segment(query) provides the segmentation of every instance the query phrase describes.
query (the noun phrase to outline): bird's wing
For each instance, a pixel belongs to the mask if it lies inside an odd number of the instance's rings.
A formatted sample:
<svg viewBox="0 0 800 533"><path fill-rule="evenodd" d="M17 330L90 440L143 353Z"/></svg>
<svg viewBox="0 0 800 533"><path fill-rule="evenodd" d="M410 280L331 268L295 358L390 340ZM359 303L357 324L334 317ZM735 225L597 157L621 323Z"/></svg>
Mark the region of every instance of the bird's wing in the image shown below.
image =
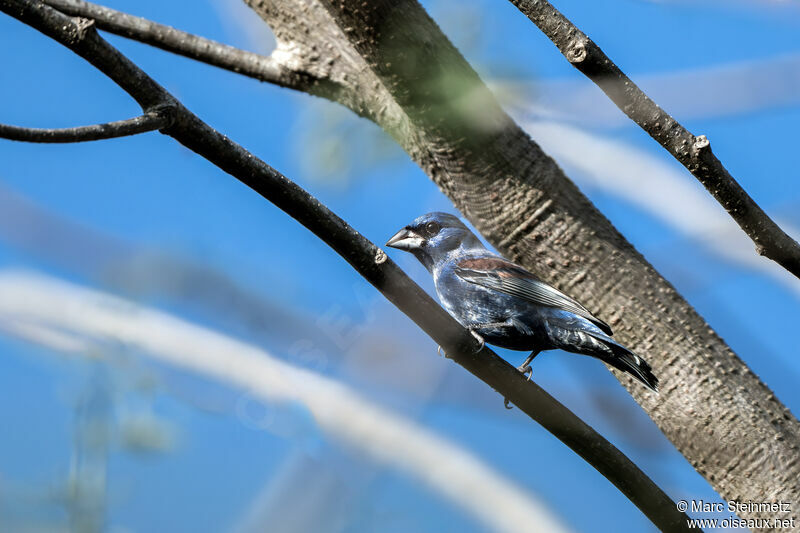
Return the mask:
<svg viewBox="0 0 800 533"><path fill-rule="evenodd" d="M609 325L594 316L578 302L549 285L536 278L533 274L518 265L497 257L464 259L458 262L454 272L463 280L521 298L535 304L565 310L587 319L596 325L607 334L611 335L612 331Z"/></svg>

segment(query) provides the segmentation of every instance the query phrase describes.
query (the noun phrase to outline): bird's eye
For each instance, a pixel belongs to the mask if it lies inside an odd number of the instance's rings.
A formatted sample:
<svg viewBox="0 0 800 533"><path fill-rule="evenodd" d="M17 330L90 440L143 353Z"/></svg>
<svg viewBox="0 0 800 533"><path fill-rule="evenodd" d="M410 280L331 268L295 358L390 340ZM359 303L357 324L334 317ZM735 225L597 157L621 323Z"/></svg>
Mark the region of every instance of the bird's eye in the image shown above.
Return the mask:
<svg viewBox="0 0 800 533"><path fill-rule="evenodd" d="M442 227L436 222L428 222L425 226L425 231L428 237L432 237L438 234Z"/></svg>

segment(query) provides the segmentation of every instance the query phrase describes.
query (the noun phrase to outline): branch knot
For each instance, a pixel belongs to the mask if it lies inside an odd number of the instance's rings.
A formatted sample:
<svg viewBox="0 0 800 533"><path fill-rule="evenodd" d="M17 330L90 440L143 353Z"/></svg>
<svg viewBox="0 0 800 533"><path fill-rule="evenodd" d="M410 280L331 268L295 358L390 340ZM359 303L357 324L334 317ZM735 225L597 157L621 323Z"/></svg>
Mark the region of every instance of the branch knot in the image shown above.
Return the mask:
<svg viewBox="0 0 800 533"><path fill-rule="evenodd" d="M163 132L172 126L175 122L177 118L177 109L178 105L176 101L168 101L145 110L146 114L152 114L157 116L164 120L163 125L159 128L159 132Z"/></svg>
<svg viewBox="0 0 800 533"><path fill-rule="evenodd" d="M72 24L71 27L66 28L69 34L69 42L75 44L79 43L86 39L91 32L96 31L95 25L95 21L92 19L81 17L71 17Z"/></svg>
<svg viewBox="0 0 800 533"><path fill-rule="evenodd" d="M691 149L692 151L692 155L696 158L700 156L705 152L710 151L710 142L705 135L695 136Z"/></svg>
<svg viewBox="0 0 800 533"><path fill-rule="evenodd" d="M587 44L588 44L587 39L583 38L573 40L569 43L565 54L568 60L572 63L580 63L584 61L588 55Z"/></svg>

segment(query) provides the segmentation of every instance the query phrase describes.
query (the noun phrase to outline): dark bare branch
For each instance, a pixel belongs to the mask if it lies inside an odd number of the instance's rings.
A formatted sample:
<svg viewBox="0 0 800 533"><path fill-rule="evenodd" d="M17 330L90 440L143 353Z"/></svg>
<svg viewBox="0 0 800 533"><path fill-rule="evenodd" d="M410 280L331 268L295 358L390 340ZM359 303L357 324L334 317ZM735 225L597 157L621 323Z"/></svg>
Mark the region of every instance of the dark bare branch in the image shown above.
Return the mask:
<svg viewBox="0 0 800 533"><path fill-rule="evenodd" d="M161 129L171 124L172 118L168 108L154 110L130 119L100 124L69 128L51 129L29 128L0 124L0 138L18 141L40 143L73 143L108 139L134 135Z"/></svg>
<svg viewBox="0 0 800 533"><path fill-rule="evenodd" d="M244 50L209 39L185 32L147 19L81 0L44 0L45 3L68 15L82 17L94 20L99 29L154 46L161 49L265 82L321 96L327 96L336 93L334 84L327 80L321 80L306 72L298 73L284 66L273 57Z"/></svg>
<svg viewBox="0 0 800 533"><path fill-rule="evenodd" d="M612 62L598 46L546 0L509 0L524 14L552 41L571 64L599 86L618 107L690 171L730 215L755 244L757 252L776 262L796 276L800 278L800 244L787 234L768 216L731 175L711 150L710 143L705 136L695 136L655 103Z"/></svg>
<svg viewBox="0 0 800 533"><path fill-rule="evenodd" d="M0 0L0 10L30 25L74 51L112 79L145 109L157 102L173 108L175 119L172 125L162 131L238 179L301 223L342 256L353 268L418 325L458 363L496 390L576 452L613 483L663 531L688 530L686 515L677 511L669 497L620 451L542 389L527 380L510 365L485 346L476 352L477 341L456 322L417 285L380 249L356 231L307 192L256 157L206 124L177 101L170 94L97 34L85 19L71 19L38 1L22 0Z"/></svg>

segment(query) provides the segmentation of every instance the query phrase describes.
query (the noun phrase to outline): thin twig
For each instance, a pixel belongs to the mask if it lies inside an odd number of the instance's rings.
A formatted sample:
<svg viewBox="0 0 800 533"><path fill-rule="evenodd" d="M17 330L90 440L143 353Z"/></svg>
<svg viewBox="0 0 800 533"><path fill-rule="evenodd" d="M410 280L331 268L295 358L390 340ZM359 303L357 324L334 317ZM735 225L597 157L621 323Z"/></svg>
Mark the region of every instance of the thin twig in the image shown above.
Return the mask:
<svg viewBox="0 0 800 533"><path fill-rule="evenodd" d="M311 85L319 81L307 75L300 75L285 68L272 57L244 50L209 39L185 32L147 19L81 0L42 0L47 4L68 15L84 17L94 20L99 29L151 45L164 50L221 68L284 87L310 92Z"/></svg>
<svg viewBox="0 0 800 533"><path fill-rule="evenodd" d="M612 62L598 46L546 0L509 0L525 15L552 41L571 64L599 86L618 107L689 170L730 215L755 244L757 252L776 262L796 276L800 278L800 245L777 225L748 194L731 175L711 150L710 143L704 135L695 136L655 103Z"/></svg>
<svg viewBox="0 0 800 533"><path fill-rule="evenodd" d="M73 143L108 139L134 135L161 129L171 124L172 118L166 108L148 112L134 118L106 123L78 127L57 129L49 129L29 128L0 124L0 138L18 141L41 143Z"/></svg>
<svg viewBox="0 0 800 533"><path fill-rule="evenodd" d="M258 158L206 124L95 32L91 22L81 18L72 19L38 1L26 0L0 0L0 10L37 29L75 52L112 79L145 109L157 103L173 108L175 119L172 125L162 131L241 181L294 218L337 252L360 274L440 345L452 359L489 385L557 437L608 479L662 531L688 531L687 516L677 510L670 498L625 455L564 406L484 345L479 351L477 341L416 284L381 250L303 189Z"/></svg>

